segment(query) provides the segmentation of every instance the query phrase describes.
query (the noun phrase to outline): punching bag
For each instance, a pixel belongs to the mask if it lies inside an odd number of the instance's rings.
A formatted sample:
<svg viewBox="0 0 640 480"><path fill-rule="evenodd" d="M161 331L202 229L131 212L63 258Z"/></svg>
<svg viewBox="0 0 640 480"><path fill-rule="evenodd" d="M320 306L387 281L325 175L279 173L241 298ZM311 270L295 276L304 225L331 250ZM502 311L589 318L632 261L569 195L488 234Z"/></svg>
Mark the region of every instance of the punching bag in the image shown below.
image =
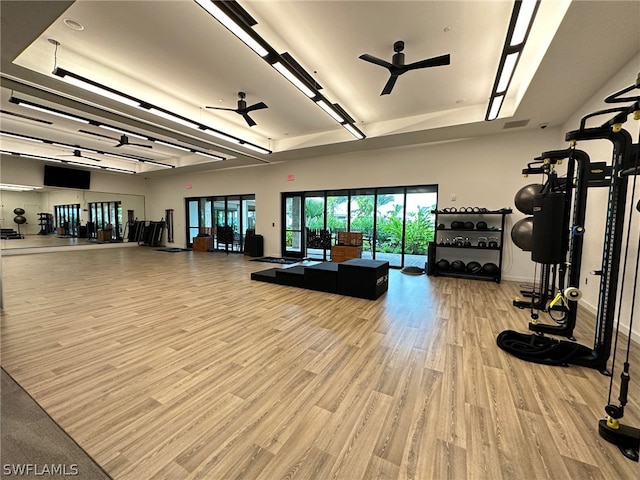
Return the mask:
<svg viewBox="0 0 640 480"><path fill-rule="evenodd" d="M547 191L535 195L533 210L533 228L531 248L531 259L535 262L543 264L559 264L565 261L563 254L563 225L565 205L565 197L564 193Z"/></svg>

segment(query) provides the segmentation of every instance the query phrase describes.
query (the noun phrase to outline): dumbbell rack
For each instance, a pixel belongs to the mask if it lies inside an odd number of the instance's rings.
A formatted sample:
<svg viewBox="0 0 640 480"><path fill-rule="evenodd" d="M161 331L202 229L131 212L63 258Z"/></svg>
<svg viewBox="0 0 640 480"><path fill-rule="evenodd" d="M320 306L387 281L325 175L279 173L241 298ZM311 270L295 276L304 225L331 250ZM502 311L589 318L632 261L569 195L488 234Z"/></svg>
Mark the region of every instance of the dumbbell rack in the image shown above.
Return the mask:
<svg viewBox="0 0 640 480"><path fill-rule="evenodd" d="M434 269L432 275L493 281L499 284L501 280L505 222L506 215L513 213L511 209L496 210L453 212L441 210L433 210L436 226L444 224L445 228L436 228L434 245L435 251L435 261L442 259L452 262L462 256L471 259L466 262L477 261L481 264L491 262L498 266L498 273L490 274L482 272L475 273L447 270ZM478 237L497 237L497 246L478 246ZM473 222L474 229L456 228L451 228L451 224L455 221L460 222ZM458 245L453 242L455 237L469 238L470 245ZM487 229L479 230L475 228L476 224L481 221L487 222ZM486 260L487 255L475 254L469 251L484 251L491 252L490 260ZM444 244L446 238L450 240L450 244ZM463 255L462 251L466 251ZM481 259L484 255L485 259Z"/></svg>

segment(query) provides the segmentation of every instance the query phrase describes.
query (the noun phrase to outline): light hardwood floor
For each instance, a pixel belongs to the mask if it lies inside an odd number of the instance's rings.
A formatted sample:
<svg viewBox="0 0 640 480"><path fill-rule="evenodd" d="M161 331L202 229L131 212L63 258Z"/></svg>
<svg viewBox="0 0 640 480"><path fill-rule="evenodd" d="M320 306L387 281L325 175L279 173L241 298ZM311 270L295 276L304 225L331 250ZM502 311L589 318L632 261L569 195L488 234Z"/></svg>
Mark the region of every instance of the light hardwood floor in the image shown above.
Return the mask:
<svg viewBox="0 0 640 480"><path fill-rule="evenodd" d="M624 458L615 447L598 437L597 426L607 400L609 378L589 368L540 366L518 360L497 348L495 338L503 329L526 331L529 314L510 305L519 288L516 284L404 275L393 269L388 293L376 302L251 281L250 272L272 267L244 256L187 252L169 253L138 247L11 256L2 258L5 310L2 316L2 365L114 479L389 479L635 479L640 477L638 464ZM640 428L640 384L635 373L623 422ZM581 315L576 333L581 344L592 345L593 318ZM639 345L634 346L632 369L640 365Z"/></svg>

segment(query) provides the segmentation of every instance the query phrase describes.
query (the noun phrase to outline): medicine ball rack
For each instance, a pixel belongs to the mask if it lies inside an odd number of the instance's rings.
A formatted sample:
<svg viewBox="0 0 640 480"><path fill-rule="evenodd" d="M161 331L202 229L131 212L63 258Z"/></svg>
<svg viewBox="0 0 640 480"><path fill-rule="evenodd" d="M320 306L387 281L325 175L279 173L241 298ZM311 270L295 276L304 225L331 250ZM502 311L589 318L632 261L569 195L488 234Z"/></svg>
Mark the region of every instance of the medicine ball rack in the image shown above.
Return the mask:
<svg viewBox="0 0 640 480"><path fill-rule="evenodd" d="M512 210L508 208L490 211L485 209L468 209L463 211L435 210L430 211L435 215L436 228L434 247L436 251L436 258L449 258L453 260L453 249L483 250L495 252L497 259L496 263L497 273L486 273L482 271L477 273L446 270L436 268L432 270L434 276L441 276L494 281L500 284L502 269L503 245L503 237L506 215L511 214ZM489 216L500 217L499 227L496 222L486 222ZM477 225L481 222L485 224L486 228L477 229ZM484 247L479 239L487 236ZM454 240L463 238L462 242ZM496 237L492 241L490 237Z"/></svg>

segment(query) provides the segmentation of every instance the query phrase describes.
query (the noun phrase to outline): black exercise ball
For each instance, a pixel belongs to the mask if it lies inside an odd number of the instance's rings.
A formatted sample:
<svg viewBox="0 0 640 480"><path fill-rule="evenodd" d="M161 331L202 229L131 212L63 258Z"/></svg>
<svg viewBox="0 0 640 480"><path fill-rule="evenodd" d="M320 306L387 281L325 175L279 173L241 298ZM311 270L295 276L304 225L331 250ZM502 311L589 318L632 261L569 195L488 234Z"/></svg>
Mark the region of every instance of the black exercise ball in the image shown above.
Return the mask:
<svg viewBox="0 0 640 480"><path fill-rule="evenodd" d="M437 228L438 230L442 230L446 228L445 225L446 224L441 223L439 224L438 224Z"/></svg>
<svg viewBox="0 0 640 480"><path fill-rule="evenodd" d="M20 215L16 215L18 216L14 217L14 222L19 225L25 224L27 220L24 216Z"/></svg>
<svg viewBox="0 0 640 480"><path fill-rule="evenodd" d="M14 209L13 213L18 216L24 215L25 211L24 209L18 207Z"/></svg>
<svg viewBox="0 0 640 480"><path fill-rule="evenodd" d="M464 222L458 221L453 221L451 224L451 228L455 230L464 228Z"/></svg>
<svg viewBox="0 0 640 480"><path fill-rule="evenodd" d="M487 230L488 226L486 222L482 221L478 221L475 226L477 230Z"/></svg>
<svg viewBox="0 0 640 480"><path fill-rule="evenodd" d="M450 268L450 262L444 259L440 259L436 264L436 268L439 270L444 271L448 271Z"/></svg>
<svg viewBox="0 0 640 480"><path fill-rule="evenodd" d="M511 232L511 237L514 244L524 251L531 251L533 242L533 217L526 217L516 222L513 226Z"/></svg>
<svg viewBox="0 0 640 480"><path fill-rule="evenodd" d="M496 264L492 263L487 263L482 266L482 272L489 275L496 275L498 274L500 270L498 266Z"/></svg>
<svg viewBox="0 0 640 480"><path fill-rule="evenodd" d="M475 261L470 261L466 266L467 273L468 272L474 274L479 273L482 269L482 267L480 263Z"/></svg>
<svg viewBox="0 0 640 480"><path fill-rule="evenodd" d="M516 194L514 198L514 202L517 209L521 212L527 215L533 215L533 204L535 195L541 192L543 185L541 184L529 184L519 190Z"/></svg>
<svg viewBox="0 0 640 480"><path fill-rule="evenodd" d="M466 267L465 263L463 261L459 260L455 260L451 262L451 270L455 272L464 272Z"/></svg>
<svg viewBox="0 0 640 480"><path fill-rule="evenodd" d="M469 221L465 222L464 221L463 228L467 230L473 230L475 226L473 222Z"/></svg>

